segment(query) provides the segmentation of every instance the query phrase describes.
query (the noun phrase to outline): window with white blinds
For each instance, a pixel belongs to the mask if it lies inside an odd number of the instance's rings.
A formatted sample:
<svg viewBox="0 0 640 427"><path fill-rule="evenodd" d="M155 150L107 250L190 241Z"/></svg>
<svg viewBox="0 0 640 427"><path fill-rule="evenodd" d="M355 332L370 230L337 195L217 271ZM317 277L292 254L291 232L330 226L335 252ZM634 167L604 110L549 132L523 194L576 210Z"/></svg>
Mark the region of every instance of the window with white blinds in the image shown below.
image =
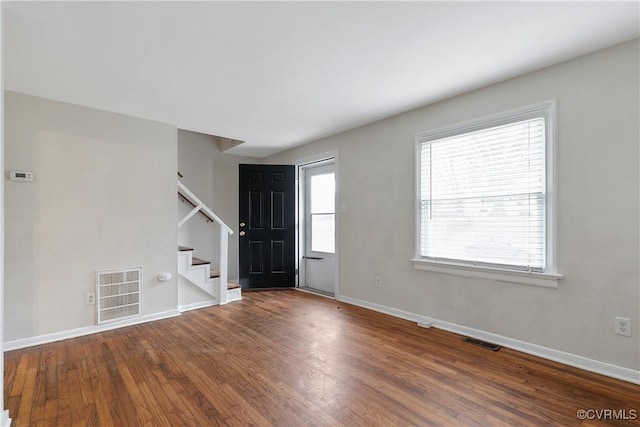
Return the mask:
<svg viewBox="0 0 640 427"><path fill-rule="evenodd" d="M547 198L546 159L548 110L538 108L508 116L428 134L418 135L419 237L418 250L420 259L502 269L535 272L545 272L547 257Z"/></svg>

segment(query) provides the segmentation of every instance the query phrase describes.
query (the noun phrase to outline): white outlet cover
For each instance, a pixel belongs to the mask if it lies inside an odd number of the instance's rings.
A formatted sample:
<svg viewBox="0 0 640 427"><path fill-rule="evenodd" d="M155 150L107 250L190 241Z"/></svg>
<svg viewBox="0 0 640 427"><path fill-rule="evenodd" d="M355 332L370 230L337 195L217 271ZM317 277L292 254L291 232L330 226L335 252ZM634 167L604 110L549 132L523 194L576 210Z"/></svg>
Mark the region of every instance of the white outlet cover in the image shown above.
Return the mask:
<svg viewBox="0 0 640 427"><path fill-rule="evenodd" d="M631 337L631 318L615 317L615 324L614 329L616 334L619 335Z"/></svg>

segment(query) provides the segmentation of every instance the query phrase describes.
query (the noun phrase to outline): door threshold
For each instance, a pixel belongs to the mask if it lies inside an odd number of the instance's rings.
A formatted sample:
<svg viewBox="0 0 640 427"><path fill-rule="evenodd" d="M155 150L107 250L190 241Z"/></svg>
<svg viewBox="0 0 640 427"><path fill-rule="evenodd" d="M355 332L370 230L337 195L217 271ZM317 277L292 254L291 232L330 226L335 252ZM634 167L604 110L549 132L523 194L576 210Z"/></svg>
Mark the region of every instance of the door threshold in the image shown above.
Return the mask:
<svg viewBox="0 0 640 427"><path fill-rule="evenodd" d="M294 289L301 291L314 294L328 298L333 299L335 299L335 294L330 292L324 291L309 287L298 287Z"/></svg>

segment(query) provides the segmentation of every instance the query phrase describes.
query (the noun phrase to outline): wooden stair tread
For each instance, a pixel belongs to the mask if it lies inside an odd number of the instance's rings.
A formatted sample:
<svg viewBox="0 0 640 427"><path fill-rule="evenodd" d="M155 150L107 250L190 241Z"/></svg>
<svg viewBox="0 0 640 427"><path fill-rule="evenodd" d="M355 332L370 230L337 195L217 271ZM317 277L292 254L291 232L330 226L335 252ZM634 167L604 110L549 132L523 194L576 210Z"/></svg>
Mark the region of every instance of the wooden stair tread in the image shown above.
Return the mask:
<svg viewBox="0 0 640 427"><path fill-rule="evenodd" d="M234 289L240 288L240 284L239 283L229 282L227 284L227 290Z"/></svg>
<svg viewBox="0 0 640 427"><path fill-rule="evenodd" d="M178 246L178 251L193 251L193 249L191 248L186 247L182 246Z"/></svg>
<svg viewBox="0 0 640 427"><path fill-rule="evenodd" d="M217 270L210 269L210 278L216 278L220 276L220 272Z"/></svg>
<svg viewBox="0 0 640 427"><path fill-rule="evenodd" d="M210 264L210 262L205 260L194 257L192 257L192 265L197 265Z"/></svg>

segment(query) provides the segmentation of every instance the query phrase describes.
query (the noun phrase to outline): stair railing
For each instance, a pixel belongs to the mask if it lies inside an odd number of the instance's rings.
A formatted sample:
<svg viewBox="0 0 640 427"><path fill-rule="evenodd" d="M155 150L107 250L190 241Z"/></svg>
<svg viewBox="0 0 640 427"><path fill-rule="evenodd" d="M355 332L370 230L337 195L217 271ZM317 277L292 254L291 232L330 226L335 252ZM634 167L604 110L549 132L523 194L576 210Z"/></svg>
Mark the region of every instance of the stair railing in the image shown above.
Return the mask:
<svg viewBox="0 0 640 427"><path fill-rule="evenodd" d="M228 236L233 234L233 230L227 225L208 207L193 193L181 182L177 180L178 188L178 192L195 206L187 215L178 222L178 228L185 224L191 218L200 211L204 212L208 216L220 225L221 230L220 235L219 269L220 273L220 291L219 300L220 304L227 304L227 289L228 267Z"/></svg>

